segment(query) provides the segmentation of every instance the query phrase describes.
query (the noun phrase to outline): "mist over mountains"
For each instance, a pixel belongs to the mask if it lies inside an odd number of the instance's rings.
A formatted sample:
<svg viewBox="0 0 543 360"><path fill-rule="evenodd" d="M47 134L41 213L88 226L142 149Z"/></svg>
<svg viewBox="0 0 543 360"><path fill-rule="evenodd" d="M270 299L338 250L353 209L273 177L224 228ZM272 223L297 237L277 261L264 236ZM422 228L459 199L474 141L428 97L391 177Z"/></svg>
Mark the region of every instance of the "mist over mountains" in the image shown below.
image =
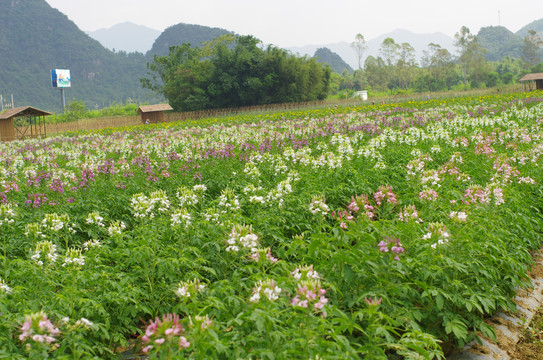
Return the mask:
<svg viewBox="0 0 543 360"><path fill-rule="evenodd" d="M135 24L130 22L126 22L117 24L109 28L105 28L94 31L88 32L87 33L90 37L100 42L105 47L111 50L120 51L145 53L150 50L154 42L160 36L161 31L144 26Z"/></svg>
<svg viewBox="0 0 543 360"><path fill-rule="evenodd" d="M233 33L228 30L197 25L179 24L166 29L162 34L158 31L130 23L122 23L107 29L102 29L98 32L90 32L89 35L102 43L106 47L128 52L135 51L133 43L141 39L141 43L137 51L144 53L150 52L153 54L166 55L168 46L185 42L190 42L194 45L208 38L210 32L217 36L228 33ZM529 30L534 30L543 38L543 18L529 24L514 33L502 26L490 26L481 28L477 34L480 43L487 50L486 59L493 61L497 61L504 56L520 57L523 38L527 35ZM452 37L440 32L421 34L417 34L405 29L398 29L371 39L366 39L367 49L364 54L364 58L370 56L377 57L382 43L386 38L393 38L397 44L408 43L415 49L416 58L420 61L428 47L429 43L437 44L446 49L452 54L456 55L455 41ZM336 54L354 70L359 66L357 56L351 45L353 38L342 42L319 44L309 44L304 46L284 48L295 54L312 57L318 49L325 48ZM151 37L157 41L156 45L150 42Z"/></svg>

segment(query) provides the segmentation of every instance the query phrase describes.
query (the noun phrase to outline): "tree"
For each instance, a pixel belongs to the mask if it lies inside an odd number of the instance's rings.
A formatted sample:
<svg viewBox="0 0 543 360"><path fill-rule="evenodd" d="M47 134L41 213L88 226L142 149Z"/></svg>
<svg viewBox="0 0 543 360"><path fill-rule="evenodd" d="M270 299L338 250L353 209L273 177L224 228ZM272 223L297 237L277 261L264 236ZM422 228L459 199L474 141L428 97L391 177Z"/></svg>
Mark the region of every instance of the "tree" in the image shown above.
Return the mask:
<svg viewBox="0 0 543 360"><path fill-rule="evenodd" d="M384 39L379 50L380 54L385 61L388 66L392 66L396 65L396 63L399 53L400 49L400 45L395 42L393 38L387 37L389 38Z"/></svg>
<svg viewBox="0 0 543 360"><path fill-rule="evenodd" d="M355 38L355 42L351 43L351 47L355 50L357 56L358 64L358 73L357 71L359 86L361 91L363 88L363 82L362 63L363 55L367 47L364 37L362 34L358 33Z"/></svg>
<svg viewBox="0 0 543 360"><path fill-rule="evenodd" d="M452 56L448 50L435 43L430 43L427 50L423 51L422 65L427 69L429 74L428 81L428 90L433 91L442 90L452 86L455 76L453 60Z"/></svg>
<svg viewBox="0 0 543 360"><path fill-rule="evenodd" d="M403 43L399 45L398 54L399 58L397 64L400 87L407 90L409 86L412 82L414 80L417 68L416 57L416 53L414 48L408 43Z"/></svg>
<svg viewBox="0 0 543 360"><path fill-rule="evenodd" d="M367 47L364 36L362 34L358 33L355 37L355 41L351 42L351 46L355 51L357 56L358 64L358 70L362 70L362 63L363 55L367 48Z"/></svg>
<svg viewBox="0 0 543 360"><path fill-rule="evenodd" d="M376 58L372 56L368 56L366 59L364 64L367 81L370 87L374 89L385 90L388 83L387 71L387 67L385 63L381 57Z"/></svg>
<svg viewBox="0 0 543 360"><path fill-rule="evenodd" d="M141 79L142 86L163 95L169 100L170 104L174 109L186 111L196 110L204 108L209 104L209 100L205 90L209 77L210 64L208 60L201 61L201 50L197 48L192 48L188 42L179 46L171 46L168 56L154 56L154 61L147 64L148 74L150 78Z"/></svg>
<svg viewBox="0 0 543 360"><path fill-rule="evenodd" d="M143 86L164 95L176 111L185 111L214 108L236 107L281 102L321 100L327 96L330 83L330 67L317 63L315 59L300 58L290 54L287 51L270 46L266 50L262 49L260 40L250 36L239 36L234 39L227 35L207 43L201 48L193 48L188 44L170 47L169 56L155 56L153 62L147 64L148 78L140 79Z"/></svg>
<svg viewBox="0 0 543 360"><path fill-rule="evenodd" d="M524 38L524 43L522 47L522 58L525 63L527 67L531 67L537 64L541 61L540 48L543 47L543 41L540 37L535 30L529 30L528 34Z"/></svg>
<svg viewBox="0 0 543 360"><path fill-rule="evenodd" d="M400 45L395 42L393 38L387 37L382 43L379 52L385 62L386 66L386 71L383 77L383 79L388 89L392 90L395 87L399 84L399 74L397 66L398 58L399 57Z"/></svg>
<svg viewBox="0 0 543 360"><path fill-rule="evenodd" d="M478 43L477 39L465 25L455 35L456 40L455 45L458 49L459 55L459 61L462 66L462 70L464 87L467 88L467 77L469 76L472 81L474 86L478 86L488 71L487 67L487 63L483 56L483 55L486 50Z"/></svg>

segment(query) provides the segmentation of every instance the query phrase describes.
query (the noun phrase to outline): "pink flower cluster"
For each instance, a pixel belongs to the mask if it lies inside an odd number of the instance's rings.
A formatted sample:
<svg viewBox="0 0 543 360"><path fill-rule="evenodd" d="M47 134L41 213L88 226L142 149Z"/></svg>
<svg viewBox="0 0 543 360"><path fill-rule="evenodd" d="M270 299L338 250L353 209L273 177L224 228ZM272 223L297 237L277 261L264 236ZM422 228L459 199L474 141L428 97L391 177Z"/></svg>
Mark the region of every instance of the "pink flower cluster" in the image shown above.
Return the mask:
<svg viewBox="0 0 543 360"><path fill-rule="evenodd" d="M33 343L38 343L50 345L54 348L58 347L58 344L53 344L57 339L54 337L60 334L59 329L55 327L44 312L38 312L25 317L25 320L21 327L21 333L19 336L19 340L23 342L27 342L27 348L31 348Z"/></svg>
<svg viewBox="0 0 543 360"><path fill-rule="evenodd" d="M392 237L385 237L378 245L380 251L384 253L386 253L390 251L395 254L396 254L394 258L396 261L400 261L400 259L399 255L405 252L405 250L400 242L400 238Z"/></svg>
<svg viewBox="0 0 543 360"><path fill-rule="evenodd" d="M328 303L328 299L325 296L326 290L321 287L320 279L320 275L314 270L313 265L309 266L302 266L295 269L291 274L298 282L297 293L291 301L291 304L296 307L307 308L312 308L316 311L321 311L324 317L326 314L323 310L324 306Z"/></svg>
<svg viewBox="0 0 543 360"><path fill-rule="evenodd" d="M381 185L380 187L379 185L378 191L374 194L374 198L378 206L381 206L384 201L389 202L387 203L397 204L397 201L396 196L392 190L392 187L388 186Z"/></svg>
<svg viewBox="0 0 543 360"><path fill-rule="evenodd" d="M423 220L419 219L418 212L415 205L408 205L401 210L399 214L399 220L404 222L408 222L412 220L419 222L423 222L421 221Z"/></svg>
<svg viewBox="0 0 543 360"><path fill-rule="evenodd" d="M332 217L337 219L340 223L340 227L347 230L347 221L355 221L355 215L361 214L371 220L375 217L374 211L374 207L370 203L370 201L367 195L359 195L351 197L351 203L347 206L346 210L336 211L331 212Z"/></svg>
<svg viewBox="0 0 543 360"><path fill-rule="evenodd" d="M367 306L377 306L381 304L382 302L382 298L373 297L368 297L363 300L369 305Z"/></svg>
<svg viewBox="0 0 543 360"><path fill-rule="evenodd" d="M307 308L312 305L315 310L320 311L323 309L328 300L325 296L326 290L320 287L320 283L317 279L313 281L305 281L301 283L298 287L297 291L297 295L291 300L291 304L298 307Z"/></svg>
<svg viewBox="0 0 543 360"><path fill-rule="evenodd" d="M433 201L437 199L438 195L438 194L435 190L429 188L422 190L419 194L419 198L422 200L426 200Z"/></svg>
<svg viewBox="0 0 543 360"><path fill-rule="evenodd" d="M143 352L148 353L153 349L159 350L161 347L169 345L176 344L180 350L187 349L190 345L185 336L180 335L185 332L184 328L180 322L180 317L176 314L167 314L162 316L162 320L157 317L154 322L151 320L145 332L145 335L141 337L142 342L147 345L142 350Z"/></svg>
<svg viewBox="0 0 543 360"><path fill-rule="evenodd" d="M488 204L490 201L490 194L488 190L487 189L483 189L481 186L477 185L473 185L466 189L464 196L465 200L464 202L465 204L474 203Z"/></svg>
<svg viewBox="0 0 543 360"><path fill-rule="evenodd" d="M267 249L256 249L256 251L252 252L249 256L252 261L259 262L263 262L268 261L273 264L274 263L275 263L279 260L273 256L270 248L265 248Z"/></svg>

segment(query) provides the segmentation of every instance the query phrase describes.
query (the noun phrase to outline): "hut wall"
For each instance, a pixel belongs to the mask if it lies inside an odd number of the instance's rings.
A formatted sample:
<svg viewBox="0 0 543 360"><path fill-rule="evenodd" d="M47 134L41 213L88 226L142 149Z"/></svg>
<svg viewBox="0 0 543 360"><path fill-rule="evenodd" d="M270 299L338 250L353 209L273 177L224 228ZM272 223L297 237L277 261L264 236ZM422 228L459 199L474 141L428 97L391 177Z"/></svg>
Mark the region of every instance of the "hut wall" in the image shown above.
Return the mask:
<svg viewBox="0 0 543 360"><path fill-rule="evenodd" d="M1 141L10 141L15 140L15 138L14 117L8 119L0 121L0 137Z"/></svg>
<svg viewBox="0 0 543 360"><path fill-rule="evenodd" d="M149 119L149 123L153 123L164 122L165 120L164 113L163 111L160 111L156 112L152 112L142 113L141 116L142 123L145 124L147 119L148 121Z"/></svg>
<svg viewBox="0 0 543 360"><path fill-rule="evenodd" d="M536 89L541 90L543 90L543 80L539 79L540 80L536 80Z"/></svg>

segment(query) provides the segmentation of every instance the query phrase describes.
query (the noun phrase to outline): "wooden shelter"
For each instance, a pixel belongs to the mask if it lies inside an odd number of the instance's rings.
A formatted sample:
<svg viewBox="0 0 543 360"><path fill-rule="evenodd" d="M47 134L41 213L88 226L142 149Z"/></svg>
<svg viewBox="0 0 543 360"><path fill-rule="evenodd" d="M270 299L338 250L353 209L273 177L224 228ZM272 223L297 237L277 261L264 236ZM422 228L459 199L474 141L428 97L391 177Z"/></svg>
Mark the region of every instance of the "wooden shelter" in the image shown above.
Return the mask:
<svg viewBox="0 0 543 360"><path fill-rule="evenodd" d="M19 107L0 113L0 141L10 141L18 139L20 140L28 138L46 137L45 116L51 115L51 113L28 106L23 107Z"/></svg>
<svg viewBox="0 0 543 360"><path fill-rule="evenodd" d="M535 89L538 90L543 90L543 73L532 73L526 75L520 79L520 83L521 82L523 86L523 90L526 91L528 87L529 90L534 90L533 86L535 82Z"/></svg>
<svg viewBox="0 0 543 360"><path fill-rule="evenodd" d="M164 111L173 110L173 108L168 104L156 104L158 105L153 105L139 106L138 111L141 115L141 120L142 124L156 123L165 121Z"/></svg>

